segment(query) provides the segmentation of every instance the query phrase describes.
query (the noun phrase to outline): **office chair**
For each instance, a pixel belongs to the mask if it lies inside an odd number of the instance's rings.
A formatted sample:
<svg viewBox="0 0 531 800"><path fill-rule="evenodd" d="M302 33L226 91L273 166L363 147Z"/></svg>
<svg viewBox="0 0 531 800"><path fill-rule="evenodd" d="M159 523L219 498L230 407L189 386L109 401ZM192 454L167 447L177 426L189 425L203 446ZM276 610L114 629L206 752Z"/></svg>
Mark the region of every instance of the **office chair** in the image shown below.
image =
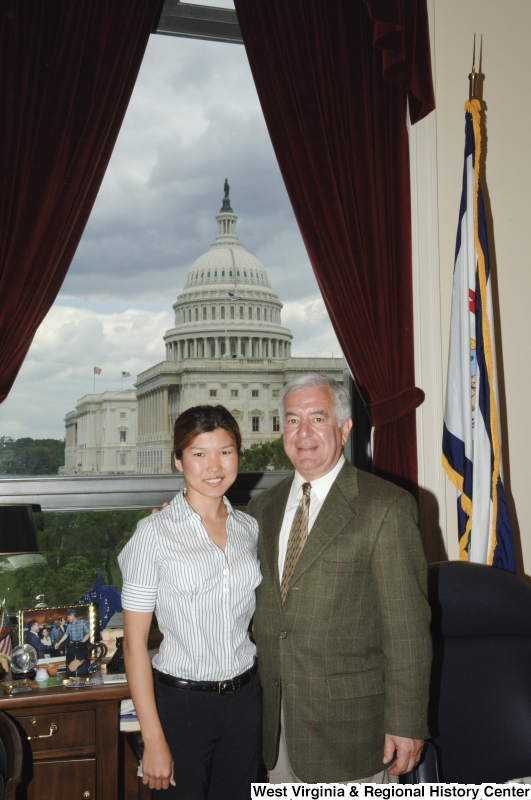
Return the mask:
<svg viewBox="0 0 531 800"><path fill-rule="evenodd" d="M16 792L16 788L21 779L23 760L23 746L20 732L11 718L5 713L0 711L0 800L15 800Z"/></svg>
<svg viewBox="0 0 531 800"><path fill-rule="evenodd" d="M512 779L531 776L531 586L512 573L484 565L462 562L442 562L428 566L428 590L432 616L431 628L434 651L431 679L428 719L436 760L428 753L419 768L400 779L404 783L426 782L460 783L505 782Z"/></svg>

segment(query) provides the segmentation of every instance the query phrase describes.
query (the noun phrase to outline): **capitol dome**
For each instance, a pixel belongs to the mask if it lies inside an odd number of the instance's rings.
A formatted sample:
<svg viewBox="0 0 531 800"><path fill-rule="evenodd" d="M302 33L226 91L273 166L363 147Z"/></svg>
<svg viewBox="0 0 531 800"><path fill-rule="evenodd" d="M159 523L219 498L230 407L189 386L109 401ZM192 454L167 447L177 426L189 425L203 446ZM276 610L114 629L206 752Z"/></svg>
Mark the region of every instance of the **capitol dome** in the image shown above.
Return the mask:
<svg viewBox="0 0 531 800"><path fill-rule="evenodd" d="M236 228L238 218L231 207L228 182L225 180L225 195L220 212L216 215L217 235L209 250L197 259L188 271L183 290L173 306L175 313L175 327L165 333L167 360L182 361L188 358L289 358L292 333L281 325L282 304L272 289L267 271L258 259L247 251L238 238Z"/></svg>

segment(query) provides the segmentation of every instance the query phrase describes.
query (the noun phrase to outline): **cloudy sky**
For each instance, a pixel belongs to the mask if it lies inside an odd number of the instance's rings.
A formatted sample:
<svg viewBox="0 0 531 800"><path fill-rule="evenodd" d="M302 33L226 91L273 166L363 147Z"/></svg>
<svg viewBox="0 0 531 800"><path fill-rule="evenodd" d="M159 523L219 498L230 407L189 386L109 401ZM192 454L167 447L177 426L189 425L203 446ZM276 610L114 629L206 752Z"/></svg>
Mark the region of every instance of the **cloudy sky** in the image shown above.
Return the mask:
<svg viewBox="0 0 531 800"><path fill-rule="evenodd" d="M190 265L208 249L216 234L214 217L222 205L224 177L229 178L231 203L238 216L238 234L245 247L262 262L283 305L282 321L294 334L292 353L298 356L341 356L340 349L330 324L274 156L253 83L243 46L152 35L122 130L85 233L57 301L40 328L10 396L0 408L0 436L64 437L64 416L84 394L93 391L93 366L102 367L102 374L96 380L96 391L119 390L122 369L133 375L122 386L132 389L136 373L164 359L163 333L173 325L172 304L180 292Z"/></svg>

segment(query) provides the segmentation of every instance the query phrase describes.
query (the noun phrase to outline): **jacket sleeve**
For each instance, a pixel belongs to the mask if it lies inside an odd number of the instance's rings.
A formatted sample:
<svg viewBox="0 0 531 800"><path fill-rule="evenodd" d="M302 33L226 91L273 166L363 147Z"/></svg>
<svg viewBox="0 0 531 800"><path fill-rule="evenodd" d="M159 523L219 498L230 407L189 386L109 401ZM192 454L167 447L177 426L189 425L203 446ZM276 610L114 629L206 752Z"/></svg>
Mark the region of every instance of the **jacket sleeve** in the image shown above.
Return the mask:
<svg viewBox="0 0 531 800"><path fill-rule="evenodd" d="M379 531L374 550L372 568L375 579L382 622L382 639L384 655L385 701L385 731L390 734L419 739L428 738L427 715L431 659L430 610L427 598L427 569L417 525L417 507L412 495L404 491L390 504Z"/></svg>

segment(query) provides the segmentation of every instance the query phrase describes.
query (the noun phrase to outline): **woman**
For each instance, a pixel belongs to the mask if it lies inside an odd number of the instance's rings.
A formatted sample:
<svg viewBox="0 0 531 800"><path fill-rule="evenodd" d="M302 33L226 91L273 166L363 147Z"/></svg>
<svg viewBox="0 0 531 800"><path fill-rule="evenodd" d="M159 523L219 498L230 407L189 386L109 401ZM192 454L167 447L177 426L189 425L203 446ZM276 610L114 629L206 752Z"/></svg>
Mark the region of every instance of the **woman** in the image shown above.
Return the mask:
<svg viewBox="0 0 531 800"><path fill-rule="evenodd" d="M53 643L51 637L51 628L44 626L41 632L41 643L45 646L51 649L53 648Z"/></svg>
<svg viewBox="0 0 531 800"><path fill-rule="evenodd" d="M184 476L186 486L165 509L142 520L118 559L123 575L124 649L127 677L144 740L143 781L156 791L153 796L191 800L248 800L251 782L255 780L260 746L261 710L261 690L256 671L255 648L247 632L255 607L255 589L262 579L256 553L258 530L256 521L242 512L233 510L224 495L236 478L241 450L241 435L236 421L222 405L190 407L177 418L174 428L175 465ZM153 609L164 637L153 663L156 670L154 690L147 643Z"/></svg>

